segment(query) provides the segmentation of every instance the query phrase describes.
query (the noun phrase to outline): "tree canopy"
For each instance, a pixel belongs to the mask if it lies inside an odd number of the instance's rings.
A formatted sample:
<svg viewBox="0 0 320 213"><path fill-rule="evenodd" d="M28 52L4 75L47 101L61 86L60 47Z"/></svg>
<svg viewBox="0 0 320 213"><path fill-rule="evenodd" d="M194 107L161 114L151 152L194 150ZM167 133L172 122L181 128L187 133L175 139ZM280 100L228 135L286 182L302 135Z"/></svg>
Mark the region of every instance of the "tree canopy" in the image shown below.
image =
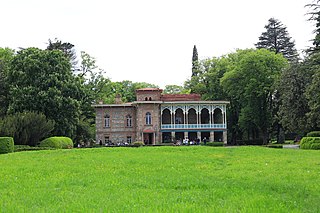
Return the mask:
<svg viewBox="0 0 320 213"><path fill-rule="evenodd" d="M298 54L294 42L287 31L286 27L278 20L274 18L269 18L268 23L265 27L266 31L262 33L260 37L259 36L259 41L255 44L257 48L264 48L274 52L277 54L280 53L286 58L290 61L296 61L298 57Z"/></svg>

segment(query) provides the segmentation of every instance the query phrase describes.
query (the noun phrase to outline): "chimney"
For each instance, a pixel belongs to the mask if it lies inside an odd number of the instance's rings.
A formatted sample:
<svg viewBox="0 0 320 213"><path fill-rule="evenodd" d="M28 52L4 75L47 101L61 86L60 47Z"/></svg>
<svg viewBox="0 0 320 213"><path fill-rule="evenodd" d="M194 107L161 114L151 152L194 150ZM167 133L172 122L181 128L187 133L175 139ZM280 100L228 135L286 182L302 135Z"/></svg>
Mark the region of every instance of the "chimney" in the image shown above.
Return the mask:
<svg viewBox="0 0 320 213"><path fill-rule="evenodd" d="M121 95L120 94L116 94L115 100L115 104L122 104Z"/></svg>

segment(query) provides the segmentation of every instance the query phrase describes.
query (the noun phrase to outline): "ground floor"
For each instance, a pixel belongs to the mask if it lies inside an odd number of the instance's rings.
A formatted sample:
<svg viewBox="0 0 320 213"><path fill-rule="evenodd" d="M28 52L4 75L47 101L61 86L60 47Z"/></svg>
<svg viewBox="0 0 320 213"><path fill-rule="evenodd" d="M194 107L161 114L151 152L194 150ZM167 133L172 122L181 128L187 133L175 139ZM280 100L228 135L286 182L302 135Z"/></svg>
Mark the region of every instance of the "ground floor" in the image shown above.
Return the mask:
<svg viewBox="0 0 320 213"><path fill-rule="evenodd" d="M195 142L197 141L214 142L222 142L227 143L227 132L225 131L220 130L214 131L215 130L209 131L204 130L200 131L194 131L190 130L192 131L168 131L162 132L162 143L178 142L182 143L184 139Z"/></svg>

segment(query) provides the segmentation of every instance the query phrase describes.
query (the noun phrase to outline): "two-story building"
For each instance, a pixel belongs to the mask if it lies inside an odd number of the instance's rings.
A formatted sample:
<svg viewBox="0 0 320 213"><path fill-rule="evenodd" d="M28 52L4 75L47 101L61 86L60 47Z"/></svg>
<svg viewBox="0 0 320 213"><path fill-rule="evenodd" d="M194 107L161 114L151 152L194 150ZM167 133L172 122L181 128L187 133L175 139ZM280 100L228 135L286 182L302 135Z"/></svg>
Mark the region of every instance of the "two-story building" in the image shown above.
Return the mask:
<svg viewBox="0 0 320 213"><path fill-rule="evenodd" d="M136 101L129 103L122 103L120 97L118 96L115 104L105 104L101 103L93 105L96 111L96 140L105 143L109 142L118 143L142 141L146 144L157 144L181 141L186 138L190 140L205 139L208 141L222 141L227 144L227 129L226 106L229 102L227 101L201 101L201 96L198 94L162 94L162 89L156 88L145 88L136 90Z"/></svg>

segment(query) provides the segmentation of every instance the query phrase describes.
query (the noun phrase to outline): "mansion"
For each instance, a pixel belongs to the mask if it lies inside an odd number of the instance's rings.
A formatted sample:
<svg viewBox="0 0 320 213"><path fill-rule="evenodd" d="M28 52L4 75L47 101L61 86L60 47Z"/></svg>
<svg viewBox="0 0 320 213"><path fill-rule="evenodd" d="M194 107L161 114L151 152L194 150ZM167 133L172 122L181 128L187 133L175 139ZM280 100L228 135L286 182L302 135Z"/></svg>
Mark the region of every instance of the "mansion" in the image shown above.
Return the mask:
<svg viewBox="0 0 320 213"><path fill-rule="evenodd" d="M198 94L162 94L162 89L156 88L145 88L136 90L136 101L129 103L122 103L121 97L117 96L114 104L105 104L101 103L93 105L96 112L96 141L102 143L131 143L137 141L142 141L146 144L151 145L176 142L184 139L193 140L219 141L227 143L227 129L226 106L229 102L227 101L201 101L201 96Z"/></svg>

